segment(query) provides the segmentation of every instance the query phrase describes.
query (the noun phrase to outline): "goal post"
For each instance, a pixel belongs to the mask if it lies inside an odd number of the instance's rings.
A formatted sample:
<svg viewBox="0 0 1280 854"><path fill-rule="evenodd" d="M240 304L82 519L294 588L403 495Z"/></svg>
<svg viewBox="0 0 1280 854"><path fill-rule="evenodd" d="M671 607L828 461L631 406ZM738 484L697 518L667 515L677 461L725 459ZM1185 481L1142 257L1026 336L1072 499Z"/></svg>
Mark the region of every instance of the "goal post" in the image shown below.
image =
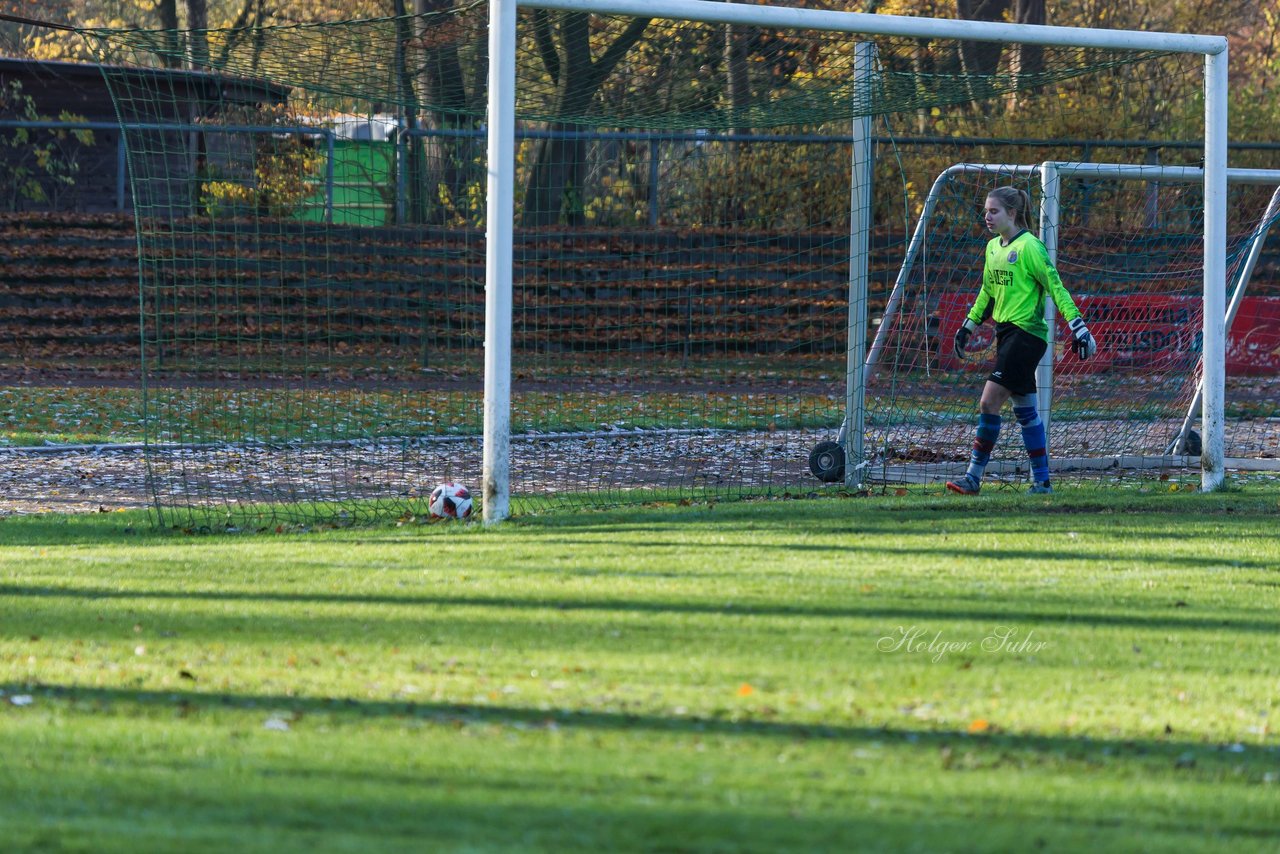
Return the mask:
<svg viewBox="0 0 1280 854"><path fill-rule="evenodd" d="M512 360L515 125L516 31L516 0L490 0L488 114L488 149L485 222L486 230L484 377L482 460L482 514L486 524L502 521L510 515L511 371Z"/></svg>
<svg viewBox="0 0 1280 854"><path fill-rule="evenodd" d="M1053 299L1044 299L1047 346L1035 373L1039 413L1043 423L1046 436L1046 452L1052 455L1053 449L1048 440L1051 435L1053 384L1053 375L1057 329L1056 319L1057 307ZM1058 256L1058 241L1061 182L1060 173L1052 163L1043 164L1040 171L1041 191L1041 201L1039 221L1041 239L1044 244L1050 262L1056 265Z"/></svg>
<svg viewBox="0 0 1280 854"><path fill-rule="evenodd" d="M844 33L849 35L890 36L1192 54L1204 55L1204 315L1203 346L1205 363L1203 417L1206 450L1202 456L1202 489L1215 490L1223 483L1224 324L1226 280L1227 96L1227 41L1225 37L961 21L681 0L490 0L491 45L515 45L516 11L519 7L624 16ZM515 228L505 207L511 190L497 175L514 172L514 121L516 75L513 63L494 61L490 71L488 132L490 136L489 190L486 239L510 244ZM510 422L488 414L501 412L505 404L488 396L510 394L510 377L485 378L485 492L509 496L502 462L511 443ZM511 257L490 247L486 271L486 303L486 316L501 321L510 316ZM486 522L502 521L510 511L506 501L485 502ZM497 347L506 334L489 328L485 347ZM486 352L486 364L501 368L504 360ZM849 377L847 399L852 405L857 378ZM846 469L859 464L846 447Z"/></svg>
<svg viewBox="0 0 1280 854"><path fill-rule="evenodd" d="M1221 488L1225 481L1225 337L1227 209L1228 109L1227 99L1228 79L1227 52L1225 46L1221 52L1206 54L1205 88L1204 215L1204 330L1202 348L1202 377L1203 393L1202 418L1204 449L1201 456L1202 490L1208 492Z"/></svg>
<svg viewBox="0 0 1280 854"><path fill-rule="evenodd" d="M1274 182L1278 186L1272 195L1265 211L1250 237L1248 254L1235 280L1224 321L1225 328L1229 331L1237 315L1266 240L1274 224L1280 217L1280 170L1245 170L1228 168L1229 180L1235 179L1266 185ZM1180 429L1168 448L1169 453L1183 448L1194 421L1203 404L1203 379L1201 377Z"/></svg>
<svg viewBox="0 0 1280 854"><path fill-rule="evenodd" d="M869 267L869 235L872 228L872 186L874 179L871 141L872 123L870 114L853 118L850 194L849 281L845 421L851 427L846 431L844 472L846 487L857 488L862 480L863 443L866 382L865 359L868 317ZM856 97L870 102L874 73L874 45L861 41L855 47L853 70Z"/></svg>
<svg viewBox="0 0 1280 854"><path fill-rule="evenodd" d="M1173 212L1143 264L1176 254L1180 306L1225 287L1222 260L1259 209L1233 189L1223 250L1222 38L850 14L695 0L501 0L438 5L420 14L231 31L88 30L121 121L138 230L139 295L148 479L159 512L193 527L416 517L432 485L448 480L475 486L488 522L545 506L794 495L866 485L887 451L875 430L933 429L936 435L892 448L908 462L952 465L967 451L974 368L935 361L940 322L916 292L905 297L912 339L890 341L896 410L866 362L884 348L876 325L930 181L953 162L1039 164L1047 139L1106 140L1116 151L1151 148L1150 131L1208 141L1197 189L1150 196ZM929 245L927 289L954 302L982 249L976 186L942 213L963 234L944 263ZM1159 419L1141 446L1182 418L1193 389L1169 389L1169 368L1122 429ZM1054 392L1055 422L1091 417L1100 385L1069 359ZM1205 487L1213 488L1216 418L1208 417ZM1203 407L1221 407L1220 377L1208 370ZM1003 175L1037 195L1038 166ZM1142 216L1142 193L1122 199L1113 210ZM1209 323L1199 333L1211 355L1223 332ZM1061 244L1069 246L1080 223L1066 212ZM1171 476L1189 488L1190 464L1182 459ZM1049 159L1090 159L1078 145ZM1195 163L1179 143L1167 163ZM1080 180L1059 176L1065 200Z"/></svg>

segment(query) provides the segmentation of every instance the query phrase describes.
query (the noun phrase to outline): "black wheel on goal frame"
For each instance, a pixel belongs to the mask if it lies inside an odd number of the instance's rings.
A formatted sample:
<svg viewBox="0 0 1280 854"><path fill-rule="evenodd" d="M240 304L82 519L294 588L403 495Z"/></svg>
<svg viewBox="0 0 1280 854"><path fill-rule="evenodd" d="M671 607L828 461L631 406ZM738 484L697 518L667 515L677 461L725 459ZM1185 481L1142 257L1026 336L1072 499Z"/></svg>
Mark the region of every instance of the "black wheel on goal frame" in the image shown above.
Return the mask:
<svg viewBox="0 0 1280 854"><path fill-rule="evenodd" d="M819 480L825 483L841 482L844 478L845 450L839 442L825 441L816 445L811 452L809 458L809 467L812 474Z"/></svg>
<svg viewBox="0 0 1280 854"><path fill-rule="evenodd" d="M1200 435L1196 430L1188 430L1182 442L1182 450L1185 455L1190 456L1199 456L1202 452L1202 440Z"/></svg>

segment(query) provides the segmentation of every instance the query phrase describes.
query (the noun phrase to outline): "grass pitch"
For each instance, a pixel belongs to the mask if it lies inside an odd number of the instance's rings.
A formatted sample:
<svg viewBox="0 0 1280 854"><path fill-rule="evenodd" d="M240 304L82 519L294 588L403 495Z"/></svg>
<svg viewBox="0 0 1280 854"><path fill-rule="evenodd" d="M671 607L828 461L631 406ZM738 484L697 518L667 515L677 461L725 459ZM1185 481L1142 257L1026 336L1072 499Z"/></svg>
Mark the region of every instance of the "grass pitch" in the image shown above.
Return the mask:
<svg viewBox="0 0 1280 854"><path fill-rule="evenodd" d="M552 515L496 528L438 524L280 535L196 537L151 532L140 515L0 519L0 828L11 850L421 851L425 850L1264 851L1280 846L1280 609L1280 489L1253 486L1236 493L996 495L768 502Z"/></svg>

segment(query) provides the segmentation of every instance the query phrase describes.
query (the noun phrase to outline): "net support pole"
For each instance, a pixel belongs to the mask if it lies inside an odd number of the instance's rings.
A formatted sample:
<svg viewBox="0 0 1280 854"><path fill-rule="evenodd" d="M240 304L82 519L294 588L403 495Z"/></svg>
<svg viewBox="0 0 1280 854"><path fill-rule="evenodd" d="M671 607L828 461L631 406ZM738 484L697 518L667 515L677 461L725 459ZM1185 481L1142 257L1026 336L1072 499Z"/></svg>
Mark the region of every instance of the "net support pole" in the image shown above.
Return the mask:
<svg viewBox="0 0 1280 854"><path fill-rule="evenodd" d="M903 261L885 305L878 328L866 360L866 370L874 373L886 343L889 330L898 310L906 284L910 277L916 257L922 252L928 232L928 225L945 185L950 181L955 167L951 167L940 174L935 180L923 204L923 208L909 242Z"/></svg>
<svg viewBox="0 0 1280 854"><path fill-rule="evenodd" d="M506 520L510 513L510 423L513 274L516 47L517 0L490 0L486 226L485 331L482 471L483 519L486 525Z"/></svg>
<svg viewBox="0 0 1280 854"><path fill-rule="evenodd" d="M1202 423L1204 431L1201 457L1202 491L1209 492L1220 488L1224 482L1225 442L1224 404L1225 400L1225 303L1226 281L1227 124L1228 52L1225 47L1219 52L1206 54L1205 76L1204 255L1204 299L1202 365L1203 388Z"/></svg>
<svg viewBox="0 0 1280 854"><path fill-rule="evenodd" d="M869 253L869 235L872 219L871 115L869 110L874 59L874 45L868 41L856 44L854 60L855 96L859 110L852 123L848 322L846 386L846 428L844 477L846 487L858 488L863 480L866 375L865 360L868 319Z"/></svg>
<svg viewBox="0 0 1280 854"><path fill-rule="evenodd" d="M1250 238L1250 252L1236 276L1231 299L1227 307L1224 324L1225 330L1229 333L1247 290L1247 286L1259 259L1272 223L1280 213L1280 187L1273 192L1266 211ZM1184 453L1183 446L1192 427L1197 412L1203 405L1203 377L1197 384L1196 391L1178 434L1166 450L1167 454ZM1280 181L1280 171L1275 177Z"/></svg>
<svg viewBox="0 0 1280 854"><path fill-rule="evenodd" d="M1048 161L1040 165L1041 186L1040 227L1042 241L1045 245L1050 263L1056 266L1058 255L1058 227L1060 215L1060 176L1055 162ZM1046 453L1051 452L1050 438L1051 412L1055 357L1056 305L1051 297L1046 295L1044 312L1047 325L1047 346L1036 371L1039 415L1044 423Z"/></svg>

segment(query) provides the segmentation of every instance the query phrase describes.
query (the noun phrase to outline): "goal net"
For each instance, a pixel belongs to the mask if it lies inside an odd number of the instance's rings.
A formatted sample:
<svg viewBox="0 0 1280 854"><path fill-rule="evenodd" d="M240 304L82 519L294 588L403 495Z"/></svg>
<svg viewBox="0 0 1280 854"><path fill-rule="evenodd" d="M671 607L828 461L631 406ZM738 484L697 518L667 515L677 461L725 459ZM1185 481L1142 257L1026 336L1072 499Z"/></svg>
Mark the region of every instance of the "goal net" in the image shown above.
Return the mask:
<svg viewBox="0 0 1280 854"><path fill-rule="evenodd" d="M900 431L972 413L979 375L938 349L955 307L976 284L982 195L993 182L1030 184L1027 175L978 174L951 185L933 217L875 371L862 371L932 182L948 164L1087 159L1081 140L1111 141L1116 163L1144 158L1152 138L1205 138L1205 41L1176 36L1135 49L1104 47L1086 30L1077 44L1019 45L996 30L955 29L957 22L915 20L911 34L873 34L887 18L701 3L606 14L566 2L562 8L523 6L515 13L514 50L493 56L487 5L467 4L413 17L205 32L86 30L104 65L126 136L138 224L148 460L155 503L165 523L218 526L349 520L420 514L429 488L446 479L481 486L484 454L502 452L489 474L486 512L574 503L800 495L828 488L810 472L809 452L846 422L855 384L864 394L861 471L880 463L947 461L969 445L962 431L916 439ZM1062 263L1067 285L1085 301L1104 274L1070 266L1121 262L1138 292L1196 301L1195 194L1160 186L1159 204L1178 202L1123 258L1106 249ZM1107 411L1131 435L1184 404L1197 370L1181 350L1176 364L1121 382L1113 354L1077 380L1068 361L1052 405L1059 425L1092 408L1098 388L1114 395ZM1111 192L1096 181L1062 225L1093 228L1101 247L1126 238L1106 220L1143 189ZM510 323L486 324L486 305L503 294L502 247L507 247ZM506 354L511 368L484 405L486 337L492 358ZM1179 265L1176 293L1137 265ZM1236 230L1254 230L1262 213L1253 202L1234 213ZM494 161L487 138L508 127L511 156ZM1204 152L1167 149L1163 163L1196 165ZM486 411L504 430L481 441ZM1172 437L1152 428L1150 448Z"/></svg>

